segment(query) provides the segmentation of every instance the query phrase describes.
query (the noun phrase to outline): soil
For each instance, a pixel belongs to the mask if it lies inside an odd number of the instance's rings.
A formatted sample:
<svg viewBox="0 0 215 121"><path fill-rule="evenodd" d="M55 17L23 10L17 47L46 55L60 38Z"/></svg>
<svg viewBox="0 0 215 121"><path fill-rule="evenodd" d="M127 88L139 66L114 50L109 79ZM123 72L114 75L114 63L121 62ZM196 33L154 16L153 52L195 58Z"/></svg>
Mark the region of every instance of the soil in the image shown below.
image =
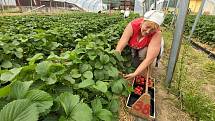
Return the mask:
<svg viewBox="0 0 215 121"><path fill-rule="evenodd" d="M215 101L215 85L205 84L201 87L203 87L203 89L206 93L208 97L211 97L209 98Z"/></svg>

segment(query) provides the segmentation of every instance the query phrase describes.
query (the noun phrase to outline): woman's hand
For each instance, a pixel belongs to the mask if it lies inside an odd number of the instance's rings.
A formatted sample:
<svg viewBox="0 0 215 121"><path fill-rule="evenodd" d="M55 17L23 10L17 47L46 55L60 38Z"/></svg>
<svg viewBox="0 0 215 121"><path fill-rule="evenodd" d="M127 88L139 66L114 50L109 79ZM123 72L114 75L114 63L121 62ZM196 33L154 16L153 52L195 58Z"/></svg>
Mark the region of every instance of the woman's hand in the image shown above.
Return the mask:
<svg viewBox="0 0 215 121"><path fill-rule="evenodd" d="M127 80L131 80L132 81L137 75L135 73L131 73L126 75L123 77Z"/></svg>

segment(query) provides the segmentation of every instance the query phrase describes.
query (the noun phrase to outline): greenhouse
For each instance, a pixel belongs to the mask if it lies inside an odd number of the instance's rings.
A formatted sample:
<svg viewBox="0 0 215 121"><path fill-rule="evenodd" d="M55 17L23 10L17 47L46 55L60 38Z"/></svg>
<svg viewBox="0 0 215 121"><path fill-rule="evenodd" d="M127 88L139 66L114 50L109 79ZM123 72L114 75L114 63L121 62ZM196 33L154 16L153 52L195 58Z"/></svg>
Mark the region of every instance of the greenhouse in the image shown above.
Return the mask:
<svg viewBox="0 0 215 121"><path fill-rule="evenodd" d="M215 121L215 15L215 0L0 0L0 121Z"/></svg>

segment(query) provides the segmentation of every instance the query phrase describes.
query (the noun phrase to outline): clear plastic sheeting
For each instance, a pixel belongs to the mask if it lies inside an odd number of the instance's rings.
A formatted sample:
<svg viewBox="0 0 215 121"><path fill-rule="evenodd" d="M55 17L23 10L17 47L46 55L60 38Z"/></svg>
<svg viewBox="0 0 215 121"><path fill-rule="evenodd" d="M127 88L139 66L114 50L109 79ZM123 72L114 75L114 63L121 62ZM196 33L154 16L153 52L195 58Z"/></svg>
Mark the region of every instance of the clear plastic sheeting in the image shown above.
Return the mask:
<svg viewBox="0 0 215 121"><path fill-rule="evenodd" d="M16 0L0 0L0 5L11 6L16 6Z"/></svg>
<svg viewBox="0 0 215 121"><path fill-rule="evenodd" d="M140 14L138 15L143 16L143 4L144 0L135 0L134 11L134 12Z"/></svg>
<svg viewBox="0 0 215 121"><path fill-rule="evenodd" d="M163 0L158 0L156 3L156 10L160 10L161 11L163 7L165 1ZM155 9L155 4L154 3L150 6L150 10Z"/></svg>
<svg viewBox="0 0 215 121"><path fill-rule="evenodd" d="M86 11L91 12L98 12L103 10L103 5L102 0L55 0L53 1L65 2L74 4Z"/></svg>
<svg viewBox="0 0 215 121"><path fill-rule="evenodd" d="M206 0L206 2L204 6L203 13L211 15L215 15L215 0Z"/></svg>

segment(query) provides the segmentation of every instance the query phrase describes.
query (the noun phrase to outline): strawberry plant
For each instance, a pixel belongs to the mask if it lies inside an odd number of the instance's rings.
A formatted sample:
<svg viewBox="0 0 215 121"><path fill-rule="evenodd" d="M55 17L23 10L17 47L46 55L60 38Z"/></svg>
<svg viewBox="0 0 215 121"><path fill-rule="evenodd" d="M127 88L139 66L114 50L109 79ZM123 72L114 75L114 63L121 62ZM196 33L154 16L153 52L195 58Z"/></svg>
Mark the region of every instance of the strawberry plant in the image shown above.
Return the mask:
<svg viewBox="0 0 215 121"><path fill-rule="evenodd" d="M35 55L28 58L25 65L10 69L5 69L0 71L0 120L8 120L36 121L51 120L53 121L58 120L63 121L67 120L78 121L98 121L102 120L107 121L112 121L117 120L117 116L119 105L119 95L128 95L131 89L128 88L128 82L119 76L118 77L119 70L126 71L130 69L124 65L126 59L117 53L114 52L112 44L119 38L123 27L127 24L129 20L110 26L105 31L98 34L89 34L83 38L76 39L74 48L67 48L63 51L58 53L50 50L50 54L40 53L37 51ZM109 33L113 31L112 26L115 32L115 38L110 38ZM43 48L39 45L34 48ZM29 41L25 42L29 44ZM118 27L122 29L117 29Z"/></svg>
<svg viewBox="0 0 215 121"><path fill-rule="evenodd" d="M195 30L193 34L193 37L198 38L200 42L209 44L210 45L214 45L215 41L215 17L213 16L208 15L204 15L200 17L200 20L199 20ZM196 17L197 16L192 15L188 15L190 16L187 16L185 26L185 35L187 36L189 35L191 30ZM172 17L171 15L167 15L165 19L164 24L165 26L169 26L170 22L171 24Z"/></svg>
<svg viewBox="0 0 215 121"><path fill-rule="evenodd" d="M94 13L84 16L83 17L83 13L75 16L71 15L47 16L34 16L10 17L0 18L3 22L1 23L0 36L0 62L1 68L9 69L14 67L18 67L22 65L27 65L27 59L31 57L37 53L43 53L47 57L51 51L57 54L70 50L75 48L76 43L75 39L79 38L83 38L85 36L89 33L93 33L102 31L102 29L106 28L107 23L110 25L115 23L123 19L116 15L114 16L103 15L101 16L93 14Z"/></svg>

